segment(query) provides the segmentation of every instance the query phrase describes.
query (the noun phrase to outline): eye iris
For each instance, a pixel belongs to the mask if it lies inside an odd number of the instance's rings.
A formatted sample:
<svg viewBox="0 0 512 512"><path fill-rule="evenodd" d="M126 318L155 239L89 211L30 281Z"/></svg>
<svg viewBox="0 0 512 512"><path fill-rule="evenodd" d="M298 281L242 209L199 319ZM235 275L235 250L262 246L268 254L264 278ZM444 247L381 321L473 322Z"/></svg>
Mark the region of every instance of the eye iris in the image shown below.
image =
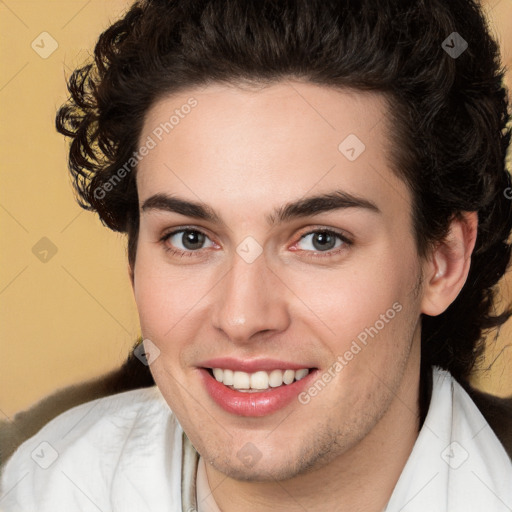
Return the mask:
<svg viewBox="0 0 512 512"><path fill-rule="evenodd" d="M205 238L204 234L197 231L184 231L182 238L182 242L184 247L191 250L200 249L204 243Z"/></svg>
<svg viewBox="0 0 512 512"><path fill-rule="evenodd" d="M335 237L328 233L324 232L320 232L313 235L313 246L318 250L328 250L334 248L336 241Z"/></svg>

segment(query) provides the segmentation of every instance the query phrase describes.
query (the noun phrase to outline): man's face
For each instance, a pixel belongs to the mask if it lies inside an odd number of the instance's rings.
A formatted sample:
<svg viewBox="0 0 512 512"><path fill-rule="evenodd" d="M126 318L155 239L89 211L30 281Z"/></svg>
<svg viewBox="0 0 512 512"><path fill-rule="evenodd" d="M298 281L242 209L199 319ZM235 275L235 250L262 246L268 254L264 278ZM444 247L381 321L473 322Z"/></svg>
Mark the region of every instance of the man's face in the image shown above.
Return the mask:
<svg viewBox="0 0 512 512"><path fill-rule="evenodd" d="M392 173L387 157L386 103L381 95L342 91L291 81L252 91L219 84L174 95L157 102L147 114L140 142L151 148L139 163L137 178L141 217L134 277L134 289L143 336L161 351L151 366L156 383L195 447L215 469L238 479L284 479L320 467L401 421L415 423L419 370L420 261L415 247L411 216L411 196L404 183ZM329 193L346 202L321 200L291 210L285 206ZM168 199L200 204L212 216L200 218L198 210Z"/></svg>

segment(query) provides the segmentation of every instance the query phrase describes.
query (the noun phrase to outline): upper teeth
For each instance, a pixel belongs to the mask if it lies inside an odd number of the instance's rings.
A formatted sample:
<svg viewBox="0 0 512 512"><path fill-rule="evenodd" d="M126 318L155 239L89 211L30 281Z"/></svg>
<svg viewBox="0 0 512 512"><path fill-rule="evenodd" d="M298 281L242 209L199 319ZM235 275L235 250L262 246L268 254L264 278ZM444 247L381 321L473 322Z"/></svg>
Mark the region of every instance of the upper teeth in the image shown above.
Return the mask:
<svg viewBox="0 0 512 512"><path fill-rule="evenodd" d="M234 371L227 369L213 368L213 375L217 381L234 388L238 390L247 390L251 389L258 390L264 390L270 387L278 387L283 384L290 384L296 380L300 380L310 373L308 369L292 370L274 370L270 372L263 371L259 371L250 374L242 371Z"/></svg>

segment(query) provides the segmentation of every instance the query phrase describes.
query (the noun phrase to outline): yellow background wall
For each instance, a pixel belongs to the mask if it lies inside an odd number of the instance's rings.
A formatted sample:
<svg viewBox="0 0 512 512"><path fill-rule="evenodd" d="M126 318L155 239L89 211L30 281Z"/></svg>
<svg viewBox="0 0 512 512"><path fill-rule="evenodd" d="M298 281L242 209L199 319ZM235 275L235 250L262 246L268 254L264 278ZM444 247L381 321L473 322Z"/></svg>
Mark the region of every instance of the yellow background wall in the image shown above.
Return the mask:
<svg viewBox="0 0 512 512"><path fill-rule="evenodd" d="M66 167L66 142L54 129L54 118L57 107L66 99L65 77L88 57L99 33L122 13L130 3L125 0L42 0L38 1L6 0L0 3L0 44L2 56L0 74L0 225L2 240L0 256L0 323L1 327L0 400L0 419L7 418L57 388L102 374L122 363L139 332L136 311L127 276L124 239L104 228L93 214L82 211L74 201ZM489 352L488 361L493 360L502 352L491 372L482 372L475 376L475 382L483 388L503 395L512 393L512 348L504 348L512 336L512 321L503 330L495 348ZM512 35L512 0L489 1L492 18L498 20L497 30ZM504 42L504 59L512 62L512 40ZM48 55L57 43L55 51Z"/></svg>

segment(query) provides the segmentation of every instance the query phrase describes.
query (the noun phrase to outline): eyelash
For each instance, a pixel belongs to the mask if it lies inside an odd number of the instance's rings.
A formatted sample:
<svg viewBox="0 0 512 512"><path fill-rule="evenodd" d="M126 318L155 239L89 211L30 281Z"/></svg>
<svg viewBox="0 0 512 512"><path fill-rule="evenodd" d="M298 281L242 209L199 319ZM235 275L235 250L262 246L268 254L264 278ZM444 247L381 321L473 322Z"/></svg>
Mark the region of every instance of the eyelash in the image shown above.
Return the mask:
<svg viewBox="0 0 512 512"><path fill-rule="evenodd" d="M325 258L332 257L336 256L350 248L354 244L348 237L341 233L337 231L331 229L323 228L318 228L306 232L299 237L299 241L309 235L318 233L331 235L340 240L343 243L339 247L326 251L303 251L308 257L317 258Z"/></svg>
<svg viewBox="0 0 512 512"><path fill-rule="evenodd" d="M341 233L331 229L323 228L319 228L305 232L301 235L296 243L300 242L304 238L309 235L321 233L324 234L333 235L342 241L343 243L340 247L327 251L302 251L309 255L306 257L319 258L332 257L347 249L354 243ZM166 252L179 257L186 257L199 256L201 249L193 251L184 251L170 247L167 242L171 237L179 233L188 232L186 231L200 233L209 238L207 234L200 230L192 227L183 227L181 228L167 233L160 239L160 243L162 243Z"/></svg>

